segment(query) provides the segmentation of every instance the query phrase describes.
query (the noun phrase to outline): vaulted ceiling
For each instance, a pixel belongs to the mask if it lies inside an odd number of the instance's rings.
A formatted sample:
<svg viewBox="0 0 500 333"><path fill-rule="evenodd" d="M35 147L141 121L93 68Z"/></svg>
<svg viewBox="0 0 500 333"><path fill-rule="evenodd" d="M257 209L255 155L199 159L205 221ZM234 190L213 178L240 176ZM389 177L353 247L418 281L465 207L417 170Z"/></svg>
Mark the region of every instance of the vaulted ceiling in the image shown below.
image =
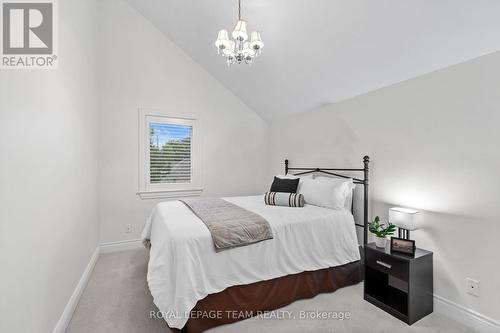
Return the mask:
<svg viewBox="0 0 500 333"><path fill-rule="evenodd" d="M242 16L248 23L248 29L260 31L265 45L262 55L252 66L242 65L226 66L222 57L218 56L214 44L218 29L232 30L237 19L237 0L127 0L191 57L265 119L271 119L309 110L346 99L439 69L453 65L500 49L500 1L492 0L242 0Z"/></svg>

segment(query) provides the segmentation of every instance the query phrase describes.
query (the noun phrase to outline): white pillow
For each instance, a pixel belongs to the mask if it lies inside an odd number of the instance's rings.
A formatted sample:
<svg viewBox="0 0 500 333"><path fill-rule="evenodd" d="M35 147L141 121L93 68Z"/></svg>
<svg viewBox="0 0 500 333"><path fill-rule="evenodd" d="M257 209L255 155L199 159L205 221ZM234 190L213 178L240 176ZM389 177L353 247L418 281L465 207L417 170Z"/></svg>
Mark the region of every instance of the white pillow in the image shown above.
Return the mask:
<svg viewBox="0 0 500 333"><path fill-rule="evenodd" d="M345 203L345 209L349 211L353 211L353 201L354 193L356 190L356 186L353 182L352 184L352 190L348 192Z"/></svg>
<svg viewBox="0 0 500 333"><path fill-rule="evenodd" d="M339 210L346 209L346 200L352 190L354 185L351 179L344 179L325 177L318 177L313 179L305 179L301 180L301 185L298 193L303 194L306 203L308 204Z"/></svg>
<svg viewBox="0 0 500 333"><path fill-rule="evenodd" d="M346 197L344 206L347 210L351 211L352 209L353 193L355 188L355 184L354 184L352 179L339 178L327 177L320 177L322 176L315 178L317 179L319 178L332 181L332 182L341 183L341 186L345 187L344 188Z"/></svg>

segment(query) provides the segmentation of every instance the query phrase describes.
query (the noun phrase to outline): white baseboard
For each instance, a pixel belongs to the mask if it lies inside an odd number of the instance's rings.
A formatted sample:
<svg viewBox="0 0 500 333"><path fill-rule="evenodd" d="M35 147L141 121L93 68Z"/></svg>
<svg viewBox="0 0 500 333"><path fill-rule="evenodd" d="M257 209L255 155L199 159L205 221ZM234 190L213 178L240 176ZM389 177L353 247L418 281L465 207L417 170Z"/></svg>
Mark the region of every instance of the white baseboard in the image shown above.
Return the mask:
<svg viewBox="0 0 500 333"><path fill-rule="evenodd" d="M91 274L94 268L100 253L100 249L101 248L97 247L94 252L80 279L71 296L64 310L53 331L53 333L64 333L66 330L72 317L77 305L84 290L87 284Z"/></svg>
<svg viewBox="0 0 500 333"><path fill-rule="evenodd" d="M472 328L481 333L500 333L500 322L493 319L449 300L437 295L434 295L434 310L463 324Z"/></svg>
<svg viewBox="0 0 500 333"><path fill-rule="evenodd" d="M141 239L135 239L133 240L129 240L113 242L102 243L100 246L100 252L103 253L107 253L120 251L133 249L144 248L144 244L143 246Z"/></svg>

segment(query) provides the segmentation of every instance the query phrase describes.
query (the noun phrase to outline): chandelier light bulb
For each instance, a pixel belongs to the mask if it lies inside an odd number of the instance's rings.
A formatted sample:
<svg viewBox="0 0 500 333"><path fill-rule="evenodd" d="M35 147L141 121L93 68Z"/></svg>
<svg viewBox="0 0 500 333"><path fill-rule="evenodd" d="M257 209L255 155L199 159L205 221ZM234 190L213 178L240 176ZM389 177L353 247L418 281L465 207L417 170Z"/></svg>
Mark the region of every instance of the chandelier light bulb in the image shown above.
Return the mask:
<svg viewBox="0 0 500 333"><path fill-rule="evenodd" d="M224 29L223 29L218 32L218 36L216 41L215 44L216 47L220 48L220 46L227 46L229 40L228 35L228 31Z"/></svg>
<svg viewBox="0 0 500 333"><path fill-rule="evenodd" d="M236 25L234 31L232 32L232 36L235 40L246 41L248 38L248 36L246 28L246 22L242 20L239 20Z"/></svg>
<svg viewBox="0 0 500 333"><path fill-rule="evenodd" d="M228 40L227 43L226 47L223 50L223 55L228 56L234 56L235 52L235 41L231 40Z"/></svg>
<svg viewBox="0 0 500 333"><path fill-rule="evenodd" d="M255 50L259 50L263 48L264 47L264 43L263 43L259 32L255 31L251 33L250 44L251 47Z"/></svg>
<svg viewBox="0 0 500 333"><path fill-rule="evenodd" d="M243 47L243 48L242 52L245 58L250 57L256 56L255 55L255 50L251 47L249 42L244 42Z"/></svg>

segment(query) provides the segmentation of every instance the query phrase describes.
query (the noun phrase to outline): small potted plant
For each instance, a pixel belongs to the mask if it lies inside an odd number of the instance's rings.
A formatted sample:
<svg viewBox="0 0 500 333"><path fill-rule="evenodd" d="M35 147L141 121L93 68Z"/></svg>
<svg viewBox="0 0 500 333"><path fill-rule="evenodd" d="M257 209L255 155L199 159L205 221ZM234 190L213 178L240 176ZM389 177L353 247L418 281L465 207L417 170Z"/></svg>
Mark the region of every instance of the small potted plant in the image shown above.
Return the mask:
<svg viewBox="0 0 500 333"><path fill-rule="evenodd" d="M386 226L385 224L380 222L380 219L377 215L374 220L368 224L369 228L369 231L374 234L376 235L375 239L376 247L383 248L385 248L387 240L386 236L388 236L393 235L396 229L396 227L394 224L390 223Z"/></svg>

